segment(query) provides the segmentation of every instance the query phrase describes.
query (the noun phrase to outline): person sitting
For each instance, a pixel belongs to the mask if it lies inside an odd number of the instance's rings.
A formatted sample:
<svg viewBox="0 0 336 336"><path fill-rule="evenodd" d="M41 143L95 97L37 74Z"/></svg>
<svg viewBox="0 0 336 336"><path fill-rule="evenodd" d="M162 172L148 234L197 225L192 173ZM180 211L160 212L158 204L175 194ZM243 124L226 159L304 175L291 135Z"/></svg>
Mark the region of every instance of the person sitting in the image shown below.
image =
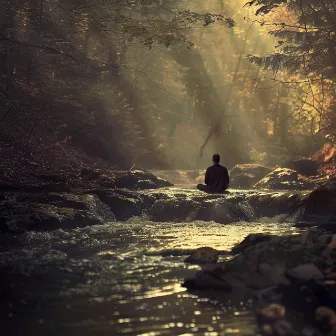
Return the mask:
<svg viewBox="0 0 336 336"><path fill-rule="evenodd" d="M206 170L205 179L205 185L201 184L197 185L197 189L207 192L212 193L221 193L225 191L229 186L230 179L227 168L219 164L220 160L220 154L214 154L212 159L214 164Z"/></svg>

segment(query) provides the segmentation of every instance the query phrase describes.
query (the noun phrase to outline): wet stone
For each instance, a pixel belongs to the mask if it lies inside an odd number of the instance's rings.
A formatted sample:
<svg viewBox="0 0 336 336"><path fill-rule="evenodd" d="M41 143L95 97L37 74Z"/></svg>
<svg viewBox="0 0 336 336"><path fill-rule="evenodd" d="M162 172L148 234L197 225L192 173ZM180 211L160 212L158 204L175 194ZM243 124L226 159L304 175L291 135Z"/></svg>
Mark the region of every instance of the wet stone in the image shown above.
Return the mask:
<svg viewBox="0 0 336 336"><path fill-rule="evenodd" d="M331 215L335 216L336 202L336 179L331 181L330 181L319 187L310 193L305 203L305 208L304 219L309 219L313 216L320 215L322 216Z"/></svg>
<svg viewBox="0 0 336 336"><path fill-rule="evenodd" d="M68 229L93 225L98 225L103 223L101 219L96 216L93 212L84 210L78 210L70 208L56 207L52 205L48 205L33 203L6 203L0 205L2 210L0 216L0 232L19 233L32 230L38 230L47 231L62 228Z"/></svg>
<svg viewBox="0 0 336 336"><path fill-rule="evenodd" d="M255 184L263 178L272 171L271 169L262 165L256 164L241 164L235 166L230 172L230 188L238 188L247 189L252 188L254 184Z"/></svg>
<svg viewBox="0 0 336 336"><path fill-rule="evenodd" d="M199 264L207 264L216 263L218 260L219 256L219 252L215 249L208 247L202 247L193 252L185 261L185 262Z"/></svg>
<svg viewBox="0 0 336 336"><path fill-rule="evenodd" d="M203 270L198 273L194 278L188 279L184 282L183 286L190 290L207 290L205 289L218 290L228 292L232 291L233 286L222 278L221 278L219 273L215 270L209 271L211 270Z"/></svg>
<svg viewBox="0 0 336 336"><path fill-rule="evenodd" d="M149 214L152 220L160 222L169 221L191 221L196 219L198 212L201 207L200 203L188 199L174 198L175 199L160 200L156 201L150 210Z"/></svg>
<svg viewBox="0 0 336 336"><path fill-rule="evenodd" d="M300 176L297 171L291 169L285 168L278 168L273 171L267 175L257 183L253 187L259 189L282 190L289 190L293 189L297 190L304 189L313 189L315 185Z"/></svg>
<svg viewBox="0 0 336 336"><path fill-rule="evenodd" d="M261 234L262 233L259 233L255 234L251 234L246 237L243 241L233 248L231 252L234 254L241 253L246 249L261 242L269 241L271 240L273 236L269 235Z"/></svg>
<svg viewBox="0 0 336 336"><path fill-rule="evenodd" d="M249 216L246 212L244 208L239 205L234 204L224 199L217 199L213 200L211 199L203 202L200 210L196 219L199 220L210 221L214 221L218 223L225 224L242 221L249 221Z"/></svg>
<svg viewBox="0 0 336 336"><path fill-rule="evenodd" d="M123 221L135 216L141 216L143 212L143 203L140 197L135 194L134 195L130 194L127 196L120 195L117 191L107 189L105 190L96 190L92 191L98 196L100 200L108 206L115 216L118 221Z"/></svg>
<svg viewBox="0 0 336 336"><path fill-rule="evenodd" d="M90 211L96 214L96 216L102 220L107 221L115 221L116 219L114 215L110 209L105 203L101 202L97 196L93 194L83 194L61 193L52 193L38 194L27 194L21 193L16 195L15 198L16 201L26 203L24 202L34 203L47 204L62 208L70 208L78 210L83 210Z"/></svg>

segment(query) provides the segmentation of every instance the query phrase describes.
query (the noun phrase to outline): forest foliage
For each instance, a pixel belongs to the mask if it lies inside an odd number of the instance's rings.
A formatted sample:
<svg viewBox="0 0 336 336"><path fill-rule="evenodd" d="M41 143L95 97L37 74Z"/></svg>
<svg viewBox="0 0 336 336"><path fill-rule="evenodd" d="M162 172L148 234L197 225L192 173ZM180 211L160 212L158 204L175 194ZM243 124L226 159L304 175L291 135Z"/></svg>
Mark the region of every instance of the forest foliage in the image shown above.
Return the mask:
<svg viewBox="0 0 336 336"><path fill-rule="evenodd" d="M309 156L321 147L327 139L335 142L335 45L336 9L332 1L293 1L267 0L243 1L225 0L211 1L135 0L87 1L69 0L2 1L0 16L0 134L2 140L26 151L43 148L50 154L59 147L72 146L109 161L121 168L128 168L134 165L144 168L197 168L205 165L213 151L223 154L229 166L248 161L259 152L273 164L290 156Z"/></svg>

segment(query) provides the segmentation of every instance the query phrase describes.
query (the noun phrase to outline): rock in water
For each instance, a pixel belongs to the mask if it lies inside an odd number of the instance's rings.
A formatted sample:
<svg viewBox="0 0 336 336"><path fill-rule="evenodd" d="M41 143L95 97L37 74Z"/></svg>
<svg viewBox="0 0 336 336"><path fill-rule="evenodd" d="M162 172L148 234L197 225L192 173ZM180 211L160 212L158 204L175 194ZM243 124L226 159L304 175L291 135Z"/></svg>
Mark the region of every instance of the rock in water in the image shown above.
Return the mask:
<svg viewBox="0 0 336 336"><path fill-rule="evenodd" d="M157 200L152 207L150 211L151 220L160 222L169 221L188 221L195 220L201 206L201 204L192 200L181 198L175 197L177 198L169 199Z"/></svg>
<svg viewBox="0 0 336 336"><path fill-rule="evenodd" d="M185 261L185 262L199 264L215 263L218 261L219 255L219 251L210 247L201 247L192 253Z"/></svg>
<svg viewBox="0 0 336 336"><path fill-rule="evenodd" d="M234 254L242 253L243 251L249 247L257 244L260 242L270 241L273 237L272 235L266 235L261 233L257 233L255 234L249 234L242 242L237 245L233 247L231 252Z"/></svg>
<svg viewBox="0 0 336 336"><path fill-rule="evenodd" d="M257 164L239 164L234 167L230 172L230 188L238 188L247 189L252 188L254 184L255 184L263 178L272 171L270 168Z"/></svg>
<svg viewBox="0 0 336 336"><path fill-rule="evenodd" d="M277 168L266 176L264 178L254 185L254 188L263 189L276 189L280 190L301 189L311 189L315 186L313 184L306 181L303 177L299 175L297 171L286 168Z"/></svg>
<svg viewBox="0 0 336 336"><path fill-rule="evenodd" d="M164 187L172 186L171 183L161 178L157 177L151 173L146 171L133 171L127 172L120 173L116 181L117 188L138 189L154 189Z"/></svg>
<svg viewBox="0 0 336 336"><path fill-rule="evenodd" d="M249 214L246 208L244 208L243 204L234 204L229 201L222 199L208 199L202 202L202 207L198 213L197 220L210 221L214 221L218 223L225 224L242 221L249 221Z"/></svg>
<svg viewBox="0 0 336 336"><path fill-rule="evenodd" d="M135 194L130 193L124 196L124 195L118 193L118 190L100 190L99 189L91 191L99 197L99 199L109 207L115 216L117 220L123 221L135 216L141 216L142 214L143 203L141 199Z"/></svg>
<svg viewBox="0 0 336 336"><path fill-rule="evenodd" d="M51 192L53 193L33 194L20 194L16 195L16 201L23 203L35 203L46 204L54 206L61 208L71 208L77 210L83 210L90 211L103 221L115 221L116 219L114 215L110 209L105 203L101 202L97 195L84 194L58 193Z"/></svg>
<svg viewBox="0 0 336 336"><path fill-rule="evenodd" d="M308 197L305 202L305 206L304 219L309 221L310 216L317 216L315 215L324 216L330 216L334 218L336 214L336 179L334 179L312 191Z"/></svg>
<svg viewBox="0 0 336 336"><path fill-rule="evenodd" d="M29 203L7 202L8 203L2 202L0 206L2 210L0 216L0 232L17 233L21 233L32 230L37 230L46 231L60 229L71 229L79 227L83 227L93 225L98 225L103 223L101 219L96 216L93 212L85 210L80 210L69 208L58 207L47 204Z"/></svg>
<svg viewBox="0 0 336 336"><path fill-rule="evenodd" d="M220 278L220 272L216 269L212 271L208 270L204 270L196 274L195 278L188 279L184 282L183 286L190 290L205 290L209 289L214 290L218 290L228 292L232 291L233 287L224 279Z"/></svg>

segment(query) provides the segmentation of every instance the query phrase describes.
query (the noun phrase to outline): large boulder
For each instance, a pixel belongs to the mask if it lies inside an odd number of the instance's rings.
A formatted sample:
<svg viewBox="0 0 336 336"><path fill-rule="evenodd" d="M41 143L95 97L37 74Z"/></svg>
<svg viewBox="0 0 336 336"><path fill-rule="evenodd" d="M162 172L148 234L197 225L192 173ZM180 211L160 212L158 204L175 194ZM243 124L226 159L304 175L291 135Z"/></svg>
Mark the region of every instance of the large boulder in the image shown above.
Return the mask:
<svg viewBox="0 0 336 336"><path fill-rule="evenodd" d="M319 168L319 164L317 161L307 158L300 158L302 159L297 159L287 162L286 167L292 169L296 171L300 174L306 176L316 176L318 173Z"/></svg>
<svg viewBox="0 0 336 336"><path fill-rule="evenodd" d="M291 216L297 214L300 210L305 196L304 194L289 192L259 192L248 197L248 202L254 209L256 217L272 217L285 214Z"/></svg>
<svg viewBox="0 0 336 336"><path fill-rule="evenodd" d="M261 189L281 190L302 189L311 189L315 186L307 180L300 176L297 171L291 169L285 168L278 168L273 171L264 177L264 178L254 185L254 188Z"/></svg>
<svg viewBox="0 0 336 336"><path fill-rule="evenodd" d="M138 189L156 189L158 188L172 186L173 184L161 178L157 177L153 174L147 171L141 171L136 171L121 172L117 174L116 186L117 188Z"/></svg>
<svg viewBox="0 0 336 336"><path fill-rule="evenodd" d="M31 230L40 230L47 231L61 228L65 229L69 229L94 225L98 225L104 222L92 212L87 210L78 210L70 208L59 207L47 204L12 202L2 202L0 205L0 232L19 233Z"/></svg>
<svg viewBox="0 0 336 336"><path fill-rule="evenodd" d="M76 210L84 210L93 212L99 218L103 221L111 222L116 220L114 215L110 208L99 199L97 195L87 194L82 194L60 193L50 192L52 193L28 193L30 194L21 193L16 195L12 195L17 202L24 202L46 204L62 208L72 208Z"/></svg>
<svg viewBox="0 0 336 336"><path fill-rule="evenodd" d="M108 189L96 190L91 190L90 192L98 196L100 200L108 206L111 210L115 216L117 220L122 221L126 220L132 217L142 215L144 207L144 203L140 196L134 193L127 191L124 193L118 190Z"/></svg>
<svg viewBox="0 0 336 336"><path fill-rule="evenodd" d="M247 189L251 188L259 181L272 171L271 169L262 165L258 164L239 164L234 167L230 172L230 188L236 188Z"/></svg>
<svg viewBox="0 0 336 336"><path fill-rule="evenodd" d="M327 216L331 217L336 218L336 179L334 179L312 191L308 197L305 202L305 206L304 219L308 219L314 216L321 216L325 217Z"/></svg>

